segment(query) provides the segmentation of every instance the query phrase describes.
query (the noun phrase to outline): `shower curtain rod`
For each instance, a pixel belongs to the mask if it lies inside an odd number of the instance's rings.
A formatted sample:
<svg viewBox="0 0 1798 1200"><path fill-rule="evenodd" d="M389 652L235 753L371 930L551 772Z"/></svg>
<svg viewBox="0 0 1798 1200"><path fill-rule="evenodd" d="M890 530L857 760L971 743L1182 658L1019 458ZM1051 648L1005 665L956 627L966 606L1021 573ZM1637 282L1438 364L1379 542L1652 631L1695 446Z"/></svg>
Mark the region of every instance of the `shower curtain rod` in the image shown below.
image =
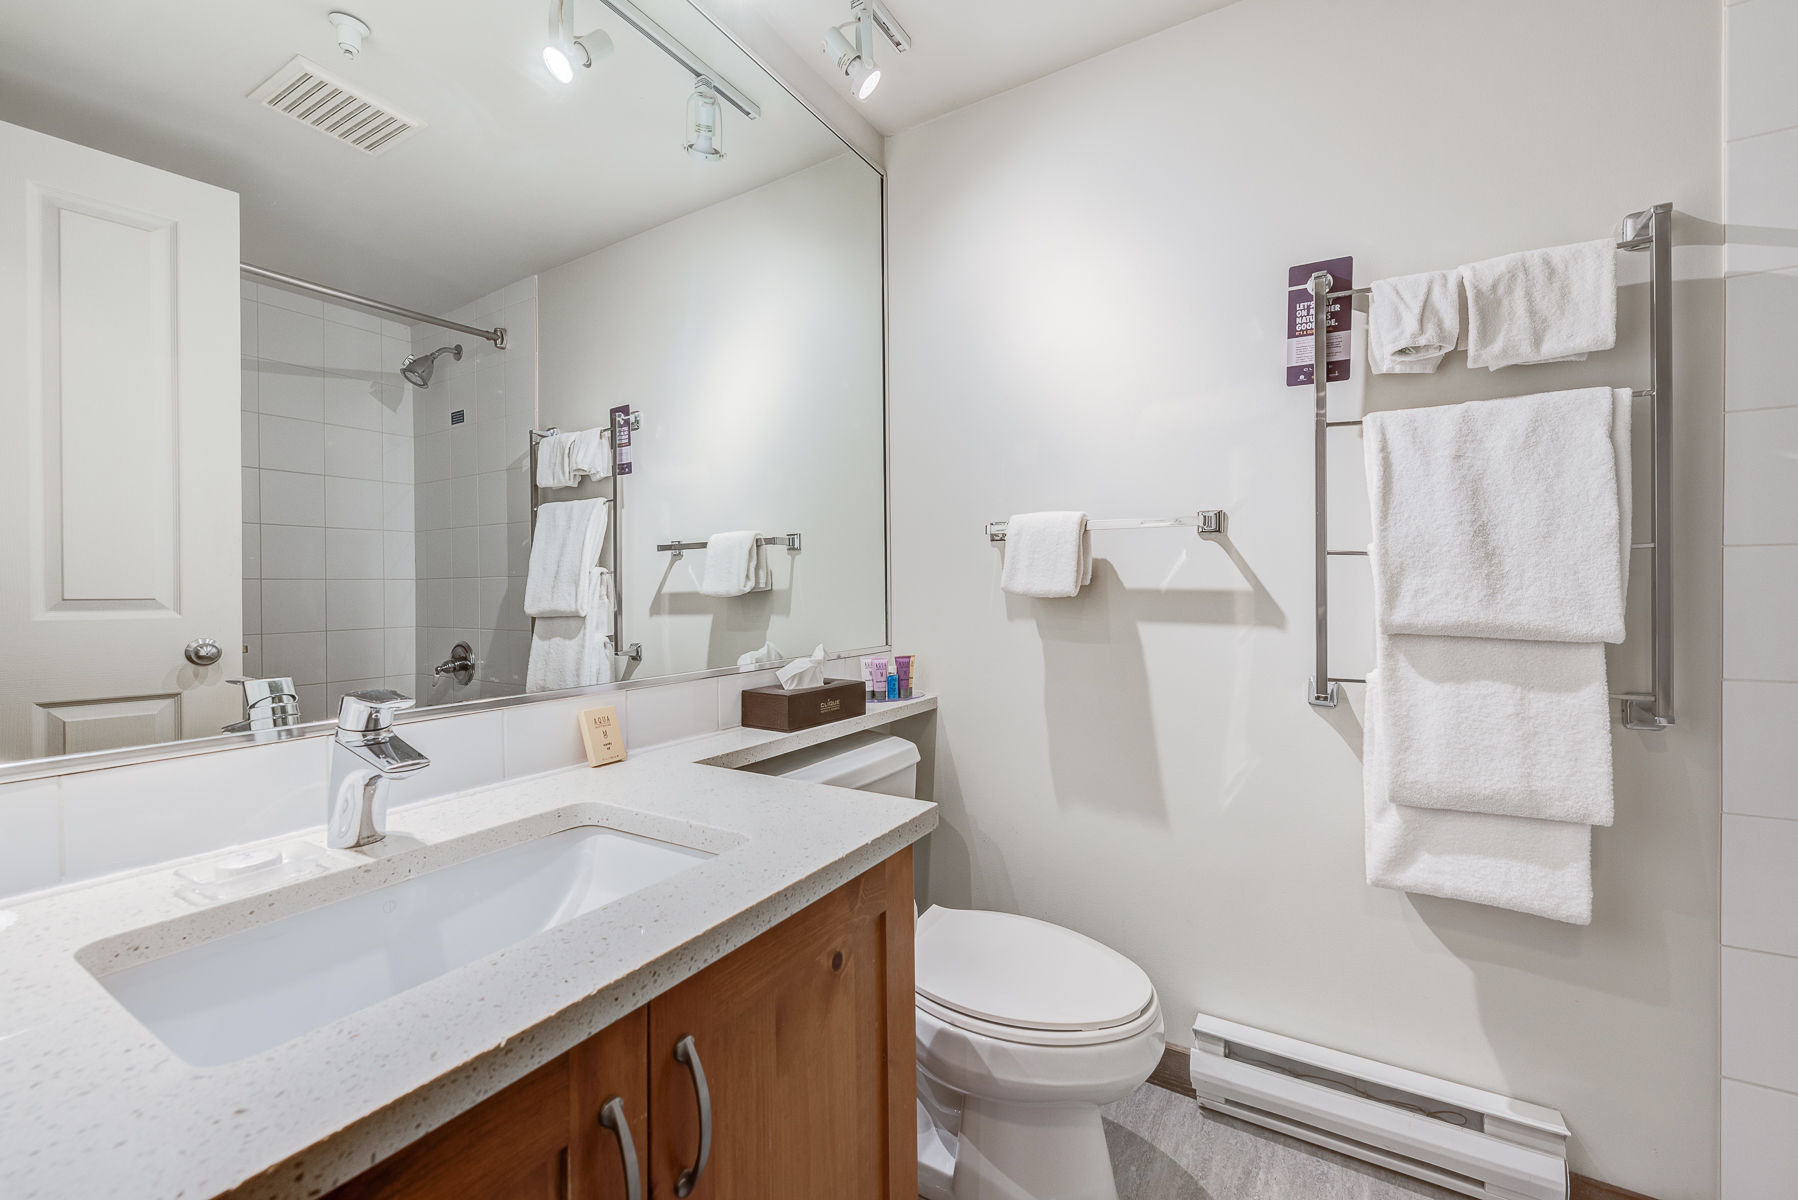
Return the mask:
<svg viewBox="0 0 1798 1200"><path fill-rule="evenodd" d="M485 330L384 302L247 263L242 261L239 272L247 276L407 319L415 323L423 323L485 339L493 343L496 348L505 349L507 344L507 330L503 326Z"/></svg>

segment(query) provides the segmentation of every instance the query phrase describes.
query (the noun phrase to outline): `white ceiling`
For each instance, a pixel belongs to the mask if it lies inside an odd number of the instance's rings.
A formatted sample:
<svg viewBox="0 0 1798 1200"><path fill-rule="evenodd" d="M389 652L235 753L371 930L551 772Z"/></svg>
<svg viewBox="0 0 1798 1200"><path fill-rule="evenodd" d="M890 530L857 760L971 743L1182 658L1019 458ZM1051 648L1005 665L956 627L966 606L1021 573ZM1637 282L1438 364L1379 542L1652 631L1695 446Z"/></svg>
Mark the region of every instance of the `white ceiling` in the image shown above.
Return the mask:
<svg viewBox="0 0 1798 1200"><path fill-rule="evenodd" d="M685 0L638 0L638 4L761 105L762 119L753 123L726 109L726 161L709 165L686 157L680 142L691 76L594 0L578 0L577 29L607 28L618 48L569 86L553 84L540 64L549 0L182 0L177 6L130 0L56 1L0 7L0 118L239 191L246 260L426 311L447 311L494 288L844 152L843 145ZM383 156L369 156L248 101L245 95L298 52L427 124ZM340 57L326 13L340 6L368 22L374 34L353 63Z"/></svg>
<svg viewBox="0 0 1798 1200"><path fill-rule="evenodd" d="M901 56L881 38L875 52L884 74L875 94L860 106L873 126L889 135L1224 6L1234 0L887 0L887 5L912 38L913 48ZM730 0L719 7L728 15L731 7L755 9L793 51L800 53L846 97L848 85L821 50L825 28L849 19L849 0Z"/></svg>

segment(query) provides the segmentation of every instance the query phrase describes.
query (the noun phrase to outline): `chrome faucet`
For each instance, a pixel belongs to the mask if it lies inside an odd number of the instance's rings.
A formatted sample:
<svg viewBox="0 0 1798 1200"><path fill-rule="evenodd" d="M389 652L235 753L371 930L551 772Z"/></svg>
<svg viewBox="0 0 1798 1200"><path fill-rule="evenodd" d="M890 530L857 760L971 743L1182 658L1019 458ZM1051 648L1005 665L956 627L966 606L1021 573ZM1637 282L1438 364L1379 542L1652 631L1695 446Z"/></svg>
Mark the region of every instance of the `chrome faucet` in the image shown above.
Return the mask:
<svg viewBox="0 0 1798 1200"><path fill-rule="evenodd" d="M431 765L426 757L392 732L393 713L412 707L413 699L395 691L379 689L346 693L342 699L332 753L327 816L327 845L337 850L367 846L384 837L388 785L392 778L412 773Z"/></svg>

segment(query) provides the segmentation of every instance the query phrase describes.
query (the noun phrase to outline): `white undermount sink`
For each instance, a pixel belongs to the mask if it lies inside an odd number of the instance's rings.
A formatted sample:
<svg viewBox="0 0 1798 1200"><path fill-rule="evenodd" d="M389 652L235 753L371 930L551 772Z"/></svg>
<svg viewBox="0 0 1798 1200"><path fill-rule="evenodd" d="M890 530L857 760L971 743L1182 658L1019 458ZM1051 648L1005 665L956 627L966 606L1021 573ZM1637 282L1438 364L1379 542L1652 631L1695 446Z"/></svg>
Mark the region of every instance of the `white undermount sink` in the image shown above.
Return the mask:
<svg viewBox="0 0 1798 1200"><path fill-rule="evenodd" d="M216 1066L259 1053L585 914L711 858L711 853L596 826L581 825L238 932L99 978L118 1001L182 1059L196 1066Z"/></svg>

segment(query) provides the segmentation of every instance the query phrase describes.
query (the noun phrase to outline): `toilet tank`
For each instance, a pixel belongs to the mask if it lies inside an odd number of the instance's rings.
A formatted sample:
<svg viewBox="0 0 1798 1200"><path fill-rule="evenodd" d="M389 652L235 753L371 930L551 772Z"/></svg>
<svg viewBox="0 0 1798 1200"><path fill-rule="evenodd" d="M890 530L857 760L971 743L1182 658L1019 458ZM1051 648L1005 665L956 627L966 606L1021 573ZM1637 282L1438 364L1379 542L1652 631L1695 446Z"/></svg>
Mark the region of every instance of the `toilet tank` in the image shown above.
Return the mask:
<svg viewBox="0 0 1798 1200"><path fill-rule="evenodd" d="M864 731L743 768L751 772L911 798L916 798L919 751L913 743L895 736Z"/></svg>

